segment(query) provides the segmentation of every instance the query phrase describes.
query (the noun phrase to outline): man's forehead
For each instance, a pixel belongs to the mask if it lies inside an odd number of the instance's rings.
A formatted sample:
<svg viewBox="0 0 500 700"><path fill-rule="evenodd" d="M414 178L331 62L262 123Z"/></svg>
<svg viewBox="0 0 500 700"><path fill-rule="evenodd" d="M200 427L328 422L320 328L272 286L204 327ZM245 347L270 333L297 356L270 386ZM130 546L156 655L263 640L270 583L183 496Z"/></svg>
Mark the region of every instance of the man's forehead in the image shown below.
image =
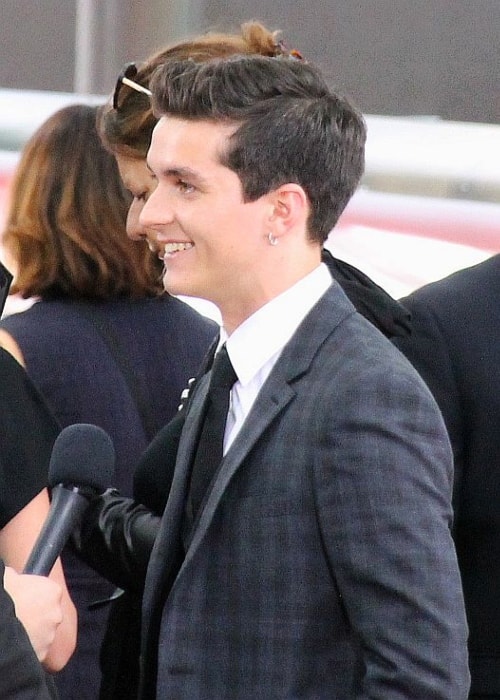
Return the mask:
<svg viewBox="0 0 500 700"><path fill-rule="evenodd" d="M225 150L228 140L238 127L234 124L204 120L191 120L169 115L163 115L159 120L154 129L151 144L147 158L149 167L154 170L160 167L190 168L196 163L211 163L220 164L220 156ZM172 163L166 163L172 159Z"/></svg>

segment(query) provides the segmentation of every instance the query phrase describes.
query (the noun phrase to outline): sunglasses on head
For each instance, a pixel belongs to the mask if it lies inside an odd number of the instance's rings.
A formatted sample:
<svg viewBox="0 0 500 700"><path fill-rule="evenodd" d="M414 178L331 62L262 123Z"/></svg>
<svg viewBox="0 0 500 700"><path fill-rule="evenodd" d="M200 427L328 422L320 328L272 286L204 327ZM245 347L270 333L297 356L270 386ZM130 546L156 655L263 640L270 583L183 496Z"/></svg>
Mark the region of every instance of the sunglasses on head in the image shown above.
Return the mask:
<svg viewBox="0 0 500 700"><path fill-rule="evenodd" d="M117 110L120 106L120 94L124 85L136 91L151 97L152 93L149 89L141 85L134 80L138 72L138 68L134 62L126 64L118 77L113 95L113 109Z"/></svg>
<svg viewBox="0 0 500 700"><path fill-rule="evenodd" d="M0 262L0 315L1 317L13 277L7 268Z"/></svg>

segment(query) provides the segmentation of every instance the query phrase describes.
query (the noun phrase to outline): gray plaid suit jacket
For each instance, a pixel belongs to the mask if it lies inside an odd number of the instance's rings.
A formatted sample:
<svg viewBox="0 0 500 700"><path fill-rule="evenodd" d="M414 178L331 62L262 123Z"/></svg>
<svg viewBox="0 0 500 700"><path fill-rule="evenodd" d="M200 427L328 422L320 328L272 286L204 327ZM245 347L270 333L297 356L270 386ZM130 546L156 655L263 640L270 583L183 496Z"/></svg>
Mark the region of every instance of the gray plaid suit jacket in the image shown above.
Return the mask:
<svg viewBox="0 0 500 700"><path fill-rule="evenodd" d="M410 364L378 331L358 315L335 281L291 339L262 389L246 421L220 466L184 557L181 545L181 530L191 460L209 377L202 379L186 415L172 487L149 566L144 599L141 697L175 700L392 699L409 698L459 700L467 698L469 682L466 647L467 633L460 580L451 533L452 457L443 422L429 391Z"/></svg>

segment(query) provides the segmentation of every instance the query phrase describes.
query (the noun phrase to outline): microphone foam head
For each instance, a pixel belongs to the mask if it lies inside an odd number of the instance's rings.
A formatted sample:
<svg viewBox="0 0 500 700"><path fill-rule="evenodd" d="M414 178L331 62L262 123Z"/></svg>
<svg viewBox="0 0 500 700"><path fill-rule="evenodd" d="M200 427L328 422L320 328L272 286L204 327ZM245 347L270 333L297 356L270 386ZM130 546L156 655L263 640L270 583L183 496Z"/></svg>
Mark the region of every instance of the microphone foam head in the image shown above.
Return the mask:
<svg viewBox="0 0 500 700"><path fill-rule="evenodd" d="M98 492L102 492L112 485L114 480L115 452L112 440L106 431L96 425L80 423L65 427L56 438L52 451L49 467L49 485L53 487L60 484L88 487Z"/></svg>

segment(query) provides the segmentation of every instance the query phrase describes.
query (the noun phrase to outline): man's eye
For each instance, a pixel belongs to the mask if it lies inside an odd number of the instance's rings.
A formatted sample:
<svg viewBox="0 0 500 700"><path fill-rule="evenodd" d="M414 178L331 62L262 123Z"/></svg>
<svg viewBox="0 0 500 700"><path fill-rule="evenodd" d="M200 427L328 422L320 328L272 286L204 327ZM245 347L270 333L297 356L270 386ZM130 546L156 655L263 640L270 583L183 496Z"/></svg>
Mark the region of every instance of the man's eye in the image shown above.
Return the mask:
<svg viewBox="0 0 500 700"><path fill-rule="evenodd" d="M148 192L144 191L146 192L144 192L137 194L133 194L133 199L137 201L144 202L146 202L148 198Z"/></svg>

